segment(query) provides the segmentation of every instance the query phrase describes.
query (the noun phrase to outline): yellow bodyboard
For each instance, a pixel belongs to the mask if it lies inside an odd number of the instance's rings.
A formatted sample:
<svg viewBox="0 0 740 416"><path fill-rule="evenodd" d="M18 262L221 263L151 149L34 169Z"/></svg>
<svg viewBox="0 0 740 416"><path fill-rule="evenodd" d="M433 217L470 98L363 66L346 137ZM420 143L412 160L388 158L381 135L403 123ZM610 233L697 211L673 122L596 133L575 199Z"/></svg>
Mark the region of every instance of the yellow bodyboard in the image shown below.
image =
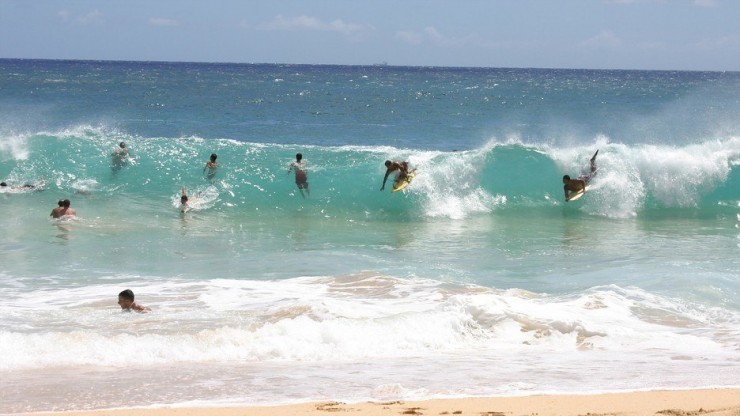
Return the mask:
<svg viewBox="0 0 740 416"><path fill-rule="evenodd" d="M393 188L392 192L397 192L402 190L406 188L413 179L415 175L415 171L417 169L410 171L406 177L406 178L394 182Z"/></svg>

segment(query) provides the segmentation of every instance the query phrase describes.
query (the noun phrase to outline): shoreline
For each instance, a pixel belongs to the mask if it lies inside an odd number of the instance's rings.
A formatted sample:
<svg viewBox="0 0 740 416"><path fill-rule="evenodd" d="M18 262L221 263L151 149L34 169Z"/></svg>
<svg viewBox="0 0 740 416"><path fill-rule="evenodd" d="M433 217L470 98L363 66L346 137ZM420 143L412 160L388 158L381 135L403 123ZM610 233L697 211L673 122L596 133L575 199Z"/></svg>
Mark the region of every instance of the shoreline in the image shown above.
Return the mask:
<svg viewBox="0 0 740 416"><path fill-rule="evenodd" d="M603 416L610 415L651 416L655 415L674 416L700 415L721 416L740 416L740 388L716 388L718 389L664 390L618 393L520 396L512 397L482 397L412 401L396 400L374 402L344 403L330 400L318 402L270 406L133 408L85 411L20 413L26 416L77 415L82 416L193 416L197 415L218 416L290 416L295 415L316 416L348 412L360 416L420 415L503 416L509 415L564 416Z"/></svg>

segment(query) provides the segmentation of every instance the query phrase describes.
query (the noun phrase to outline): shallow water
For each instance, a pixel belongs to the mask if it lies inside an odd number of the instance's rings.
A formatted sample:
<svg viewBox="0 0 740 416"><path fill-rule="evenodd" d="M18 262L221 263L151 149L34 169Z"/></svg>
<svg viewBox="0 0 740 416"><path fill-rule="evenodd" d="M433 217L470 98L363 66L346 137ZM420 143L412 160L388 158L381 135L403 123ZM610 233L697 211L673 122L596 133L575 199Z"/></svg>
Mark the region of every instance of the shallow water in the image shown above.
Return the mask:
<svg viewBox="0 0 740 416"><path fill-rule="evenodd" d="M0 311L0 413L159 405L269 404L333 398L341 401L739 386L740 305L738 299L740 232L740 130L736 119L740 78L736 73L341 67L23 61L0 60L0 177L12 184L44 185L31 192L4 189L0 195L0 287L5 295ZM560 177L581 172L597 147L599 171L582 200L565 204ZM418 174L405 193L379 192L386 159L408 159ZM296 152L302 152L309 168L310 197L302 198L287 170ZM115 296L128 287L152 313L121 314ZM48 219L49 211L62 198L70 198L79 218L61 221ZM131 157L116 164L111 154L119 141L126 141ZM214 151L220 163L214 178L204 177L203 166ZM183 215L178 208L181 187L187 187L193 209Z"/></svg>

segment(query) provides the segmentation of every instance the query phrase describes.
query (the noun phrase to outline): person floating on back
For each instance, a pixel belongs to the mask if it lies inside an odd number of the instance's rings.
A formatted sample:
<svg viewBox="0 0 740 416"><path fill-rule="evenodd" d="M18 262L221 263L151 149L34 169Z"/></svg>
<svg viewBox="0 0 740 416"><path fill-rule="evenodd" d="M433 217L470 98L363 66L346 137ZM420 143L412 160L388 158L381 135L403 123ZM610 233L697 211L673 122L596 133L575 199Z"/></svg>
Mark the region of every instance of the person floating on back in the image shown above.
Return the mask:
<svg viewBox="0 0 740 416"><path fill-rule="evenodd" d="M597 169L595 161L598 151L598 149L590 160L590 172L581 174L577 179L571 179L569 175L564 175L563 178L565 198L566 202L570 200L574 195L581 192L585 192L586 186L595 175Z"/></svg>
<svg viewBox="0 0 740 416"><path fill-rule="evenodd" d="M406 161L401 162L395 161L386 160L385 163L386 168L387 168L380 191L383 191L387 180L390 174L395 171L399 171L394 181L396 183L401 181L405 179L408 175L408 162Z"/></svg>
<svg viewBox="0 0 740 416"><path fill-rule="evenodd" d="M302 154L297 152L296 157L296 161L291 163L289 167L288 174L293 170L295 170L295 182L301 194L304 198L308 195L310 195L309 186L307 179L307 166L306 161L302 161ZM305 188L305 194L303 193Z"/></svg>
<svg viewBox="0 0 740 416"><path fill-rule="evenodd" d="M135 298L134 292L129 289L127 289L119 293L118 298L118 304L122 310L127 312L134 311L141 313L145 313L152 310L151 308L137 304L134 300Z"/></svg>

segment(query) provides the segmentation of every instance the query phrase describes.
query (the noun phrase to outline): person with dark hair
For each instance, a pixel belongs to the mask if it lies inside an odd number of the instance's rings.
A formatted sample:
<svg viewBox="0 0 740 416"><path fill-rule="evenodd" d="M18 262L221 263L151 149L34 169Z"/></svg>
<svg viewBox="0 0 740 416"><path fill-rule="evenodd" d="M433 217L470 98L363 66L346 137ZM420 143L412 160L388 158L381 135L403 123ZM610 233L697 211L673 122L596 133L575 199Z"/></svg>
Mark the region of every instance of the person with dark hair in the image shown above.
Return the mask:
<svg viewBox="0 0 740 416"><path fill-rule="evenodd" d="M32 190L37 187L36 186L36 185L26 183L26 184L20 186L10 185L8 183L4 182L0 182L0 187L4 188L8 188L14 190L21 190L23 191Z"/></svg>
<svg viewBox="0 0 740 416"><path fill-rule="evenodd" d="M51 212L50 216L57 219L62 218L72 218L76 216L76 210L70 207L72 202L68 199L58 201L58 207L54 208Z"/></svg>
<svg viewBox="0 0 740 416"><path fill-rule="evenodd" d="M128 159L128 150L126 146L126 142L120 142L118 147L114 149L112 156L112 162L114 168L118 169L122 167L127 163Z"/></svg>
<svg viewBox="0 0 740 416"><path fill-rule="evenodd" d="M189 199L185 187L182 187L181 194L180 202L181 204L180 211L184 213L188 211L190 208L188 205L188 201Z"/></svg>
<svg viewBox="0 0 740 416"><path fill-rule="evenodd" d="M128 154L128 150L126 147L125 141L124 143L123 141L119 143L119 148L117 151L118 153L122 155L126 155Z"/></svg>
<svg viewBox="0 0 740 416"><path fill-rule="evenodd" d="M582 191L585 192L586 186L596 173L597 168L595 162L596 157L598 153L598 149L590 160L590 171L587 173L581 174L578 179L571 179L569 175L564 175L562 180L564 184L565 200L569 201L572 196Z"/></svg>
<svg viewBox="0 0 740 416"><path fill-rule="evenodd" d="M288 174L293 170L295 170L295 182L301 194L304 198L308 195L310 195L309 186L307 180L307 166L306 161L302 160L303 157L301 153L296 153L296 161L291 163L289 167ZM305 188L305 194L303 193Z"/></svg>
<svg viewBox="0 0 740 416"><path fill-rule="evenodd" d="M58 206L52 209L50 216L54 218L60 218L61 216L62 215L58 213L64 208L64 202L63 200L59 200L58 202Z"/></svg>
<svg viewBox="0 0 740 416"><path fill-rule="evenodd" d="M135 297L134 293L130 289L126 289L119 293L118 298L118 304L124 312L125 311L129 312L133 310L140 313L146 313L152 309L138 304L134 302Z"/></svg>
<svg viewBox="0 0 740 416"><path fill-rule="evenodd" d="M207 179L212 179L215 175L217 167L218 167L217 158L217 154L213 153L212 153L210 157L210 159L206 164L203 170L204 175L208 170Z"/></svg>
<svg viewBox="0 0 740 416"><path fill-rule="evenodd" d="M63 218L64 217L75 217L76 215L76 210L70 207L71 203L69 199L65 199L63 202L63 208L61 212Z"/></svg>
<svg viewBox="0 0 740 416"><path fill-rule="evenodd" d="M387 180L390 174L395 171L399 171L393 183L399 182L405 179L408 175L408 162L406 161L401 162L395 161L386 160L385 163L386 168L387 168L380 191L383 191Z"/></svg>

